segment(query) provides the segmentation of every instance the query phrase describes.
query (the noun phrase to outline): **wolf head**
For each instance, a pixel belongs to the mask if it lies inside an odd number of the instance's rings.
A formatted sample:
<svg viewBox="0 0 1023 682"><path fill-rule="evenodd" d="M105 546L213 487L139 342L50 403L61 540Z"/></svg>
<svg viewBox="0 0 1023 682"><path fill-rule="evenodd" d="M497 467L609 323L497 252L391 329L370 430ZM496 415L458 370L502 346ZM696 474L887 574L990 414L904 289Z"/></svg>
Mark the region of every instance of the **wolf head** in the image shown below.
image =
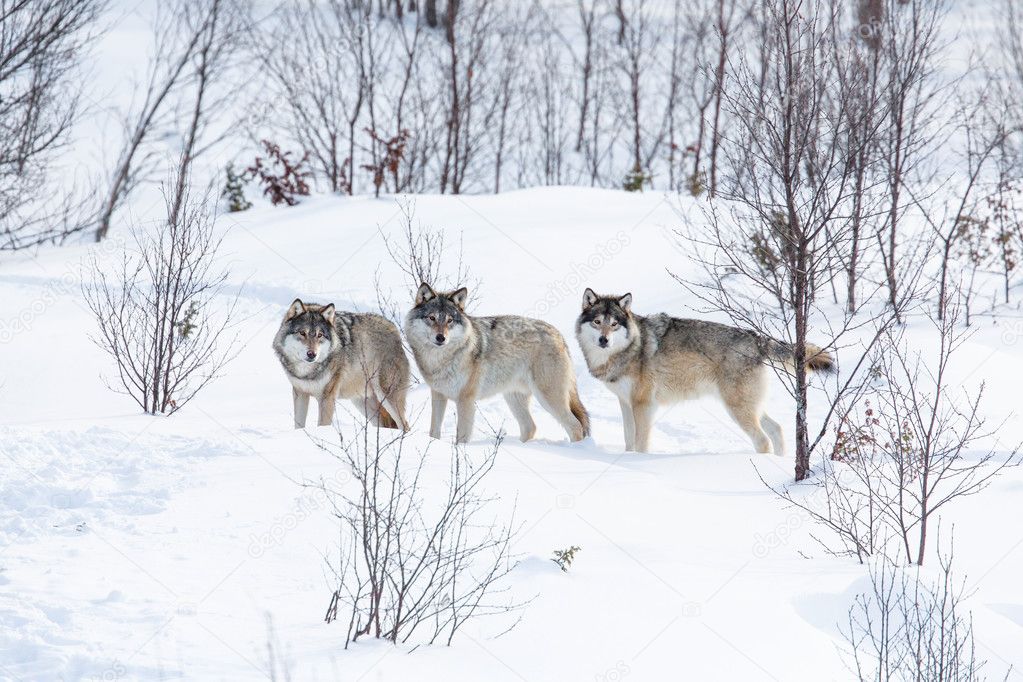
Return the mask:
<svg viewBox="0 0 1023 682"><path fill-rule="evenodd" d="M463 287L453 292L441 293L435 292L428 284L423 283L416 292L415 305L406 318L406 332L411 341L426 345L431 344L442 347L446 344L455 344L465 336L467 322L465 317L464 308L468 294L467 288Z"/></svg>
<svg viewBox="0 0 1023 682"><path fill-rule="evenodd" d="M303 303L300 299L296 299L289 308L282 324L283 339L281 345L281 352L295 363L307 362L315 363L324 359L329 355L336 339L334 326L335 316L335 308L332 303L325 306Z"/></svg>
<svg viewBox="0 0 1023 682"><path fill-rule="evenodd" d="M631 310L632 294L628 293L623 296L600 296L588 287L584 292L582 312L577 321L577 335L583 347L598 348L610 352L617 351L628 343L633 332L634 326Z"/></svg>

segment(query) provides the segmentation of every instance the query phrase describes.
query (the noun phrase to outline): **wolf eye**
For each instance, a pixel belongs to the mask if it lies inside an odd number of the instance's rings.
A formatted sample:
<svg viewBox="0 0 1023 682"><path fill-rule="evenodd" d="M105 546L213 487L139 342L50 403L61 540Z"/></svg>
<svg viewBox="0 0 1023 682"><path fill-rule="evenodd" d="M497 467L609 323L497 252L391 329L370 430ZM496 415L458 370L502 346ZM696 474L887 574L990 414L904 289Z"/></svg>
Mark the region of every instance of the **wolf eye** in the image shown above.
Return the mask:
<svg viewBox="0 0 1023 682"><path fill-rule="evenodd" d="M591 324L595 327L599 328L601 326L601 322L599 319L595 319L591 321Z"/></svg>
<svg viewBox="0 0 1023 682"><path fill-rule="evenodd" d="M427 318L432 322L436 322L437 320L437 319L435 315L431 315Z"/></svg>
<svg viewBox="0 0 1023 682"><path fill-rule="evenodd" d="M316 337L319 338L323 338L323 336L324 336L322 332L317 332Z"/></svg>
<svg viewBox="0 0 1023 682"><path fill-rule="evenodd" d="M616 328L619 324L617 320L612 320L610 325L612 328Z"/></svg>
<svg viewBox="0 0 1023 682"><path fill-rule="evenodd" d="M299 335L304 338L307 336L307 332L305 331L301 331L300 330Z"/></svg>

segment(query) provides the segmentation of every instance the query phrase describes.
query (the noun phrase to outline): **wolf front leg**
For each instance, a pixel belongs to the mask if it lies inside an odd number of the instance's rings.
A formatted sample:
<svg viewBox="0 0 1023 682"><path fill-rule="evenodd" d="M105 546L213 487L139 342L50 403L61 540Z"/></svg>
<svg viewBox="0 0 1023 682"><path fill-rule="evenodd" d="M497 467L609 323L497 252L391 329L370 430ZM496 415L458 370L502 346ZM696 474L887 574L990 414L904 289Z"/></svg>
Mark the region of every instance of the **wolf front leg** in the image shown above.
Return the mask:
<svg viewBox="0 0 1023 682"><path fill-rule="evenodd" d="M476 408L474 395L461 395L456 402L457 417L456 438L456 443L466 443L471 439Z"/></svg>
<svg viewBox="0 0 1023 682"><path fill-rule="evenodd" d="M627 399L621 398L619 399L622 416L625 445L625 449L627 452L636 450L636 426L631 403Z"/></svg>
<svg viewBox="0 0 1023 682"><path fill-rule="evenodd" d="M310 396L293 388L294 422L296 429L302 429L305 425L307 418Z"/></svg>
<svg viewBox="0 0 1023 682"><path fill-rule="evenodd" d="M646 399L641 401L633 401L631 406L632 410L635 434L634 444L636 452L645 453L649 451L649 440L653 422L656 406L651 400Z"/></svg>
<svg viewBox="0 0 1023 682"><path fill-rule="evenodd" d="M448 400L445 396L435 390L431 390L431 421L430 436L436 439L440 439L441 435L441 429Z"/></svg>
<svg viewBox="0 0 1023 682"><path fill-rule="evenodd" d="M337 391L336 390L326 390L318 399L318 425L323 426L332 424L336 403L336 397Z"/></svg>

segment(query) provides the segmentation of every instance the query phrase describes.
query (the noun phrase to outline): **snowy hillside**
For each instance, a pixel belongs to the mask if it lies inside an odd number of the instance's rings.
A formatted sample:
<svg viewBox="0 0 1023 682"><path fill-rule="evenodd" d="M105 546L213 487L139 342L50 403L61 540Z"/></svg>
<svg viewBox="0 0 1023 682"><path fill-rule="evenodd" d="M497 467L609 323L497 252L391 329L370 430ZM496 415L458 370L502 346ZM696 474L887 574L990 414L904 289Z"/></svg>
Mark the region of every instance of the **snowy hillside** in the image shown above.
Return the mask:
<svg viewBox="0 0 1023 682"><path fill-rule="evenodd" d="M624 453L618 400L588 374L572 334L583 288L634 294L636 311L691 315L695 304L667 273L691 270L673 234L693 208L670 195L556 187L486 196L419 196L414 199L415 220L464 241L464 259L479 284L474 312L535 315L553 323L568 339L583 400L593 419L593 438L571 445L552 417L536 407L537 440L524 444L509 436L485 485L523 525L512 549L521 558L507 585L516 599L531 600L518 623L499 617L470 622L450 646L411 648L365 639L344 651L344 624L322 622L333 588L325 559L336 551L339 527L323 494L305 485L322 479L343 483L347 473L312 440L337 441L333 428L292 429L291 390L269 346L283 313L295 296L356 311L376 311L375 276L404 305L412 296L380 237L401 233L400 198L315 197L294 208L260 208L219 217L231 293L240 289L239 354L206 390L172 418L142 416L131 400L106 390L101 377L112 378L111 361L87 338L96 328L81 295L82 259L89 247L71 247L19 257L0 269L0 454L0 679L393 680L849 680L848 646L839 631L856 594L870 589L864 565L825 554L810 535L820 532L804 514L785 507L760 479L780 488L792 480L792 456L757 455L717 401L697 401L660 412L649 454ZM1023 672L1023 533L1018 526L1023 496L1023 471L1013 468L978 496L955 503L941 523L955 526L957 572L968 584L978 653L992 679ZM1018 409L1017 384L1023 372L1023 333L1016 320L983 318L950 372L965 386L987 381L985 412L996 425ZM483 401L469 455L491 448L491 427L518 432L503 400ZM410 392L411 445L428 446L429 391L420 383ZM772 382L769 410L791 436L793 404L781 386ZM446 473L445 445L433 444L425 468L433 481ZM550 561L552 551L574 545L582 548L567 574ZM1023 426L1015 416L997 435L1003 448L1023 438ZM908 332L916 341L930 338L925 321L912 321ZM454 436L454 413L449 408L443 434ZM338 419L342 433L356 421L345 411Z"/></svg>

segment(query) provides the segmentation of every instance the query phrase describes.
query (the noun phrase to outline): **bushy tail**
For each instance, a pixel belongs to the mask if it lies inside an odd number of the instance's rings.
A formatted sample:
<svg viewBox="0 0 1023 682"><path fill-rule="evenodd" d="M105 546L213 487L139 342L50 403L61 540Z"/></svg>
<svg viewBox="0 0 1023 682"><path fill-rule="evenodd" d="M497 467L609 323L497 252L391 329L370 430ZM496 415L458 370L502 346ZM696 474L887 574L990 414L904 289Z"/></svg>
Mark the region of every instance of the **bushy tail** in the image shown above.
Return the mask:
<svg viewBox="0 0 1023 682"><path fill-rule="evenodd" d="M835 365L833 356L827 351L813 344L806 344L806 357L805 366L808 371L822 372L827 373L834 371ZM794 348L791 344L771 339L769 344L768 353L770 359L780 363L790 370L794 368Z"/></svg>
<svg viewBox="0 0 1023 682"><path fill-rule="evenodd" d="M578 393L577 388L573 387L570 394L569 406L572 413L583 427L583 437L588 437L590 434L590 421L588 413L580 400Z"/></svg>

